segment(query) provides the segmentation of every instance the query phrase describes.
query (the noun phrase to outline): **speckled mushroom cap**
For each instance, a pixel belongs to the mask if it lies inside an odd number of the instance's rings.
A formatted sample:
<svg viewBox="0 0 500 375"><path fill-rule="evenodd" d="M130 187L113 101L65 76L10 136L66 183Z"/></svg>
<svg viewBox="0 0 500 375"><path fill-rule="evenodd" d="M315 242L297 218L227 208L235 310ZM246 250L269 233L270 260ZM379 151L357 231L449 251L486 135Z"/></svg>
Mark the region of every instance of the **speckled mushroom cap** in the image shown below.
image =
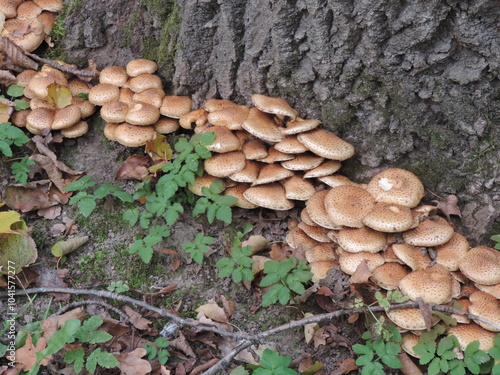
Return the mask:
<svg viewBox="0 0 500 375"><path fill-rule="evenodd" d="M140 126L134 125L127 123L121 123L114 131L114 136L116 141L125 146L130 147L137 147L145 145L149 141L153 140L156 134L153 126Z"/></svg>
<svg viewBox="0 0 500 375"><path fill-rule="evenodd" d="M157 63L153 61L146 59L135 59L128 62L126 66L126 71L129 77L135 77L141 74L145 74L147 73L151 74L157 71Z"/></svg>
<svg viewBox="0 0 500 375"><path fill-rule="evenodd" d="M303 144L299 142L295 136L286 136L282 141L277 143L274 145L275 149L281 152L291 154L299 154L307 152L308 150Z"/></svg>
<svg viewBox="0 0 500 375"><path fill-rule="evenodd" d="M256 162L247 159L244 169L239 172L233 174L229 176L229 179L235 182L246 183L250 184L254 182L258 177L261 166Z"/></svg>
<svg viewBox="0 0 500 375"><path fill-rule="evenodd" d="M308 262L311 263L319 261L323 261L327 260L330 261L337 261L338 258L332 245L330 244L323 243L307 249L304 252L305 257Z"/></svg>
<svg viewBox="0 0 500 375"><path fill-rule="evenodd" d="M116 141L115 132L119 124L115 123L106 123L106 124L103 131L104 136L110 140L115 141Z"/></svg>
<svg viewBox="0 0 500 375"><path fill-rule="evenodd" d="M168 95L163 98L162 104L160 108L160 113L165 116L175 118L179 118L188 113L191 112L192 102L191 98L187 96L168 96Z"/></svg>
<svg viewBox="0 0 500 375"><path fill-rule="evenodd" d="M289 117L293 121L299 113L294 109L284 100L280 98L270 97L265 95L259 94L253 94L251 98L252 102L260 111L285 117Z"/></svg>
<svg viewBox="0 0 500 375"><path fill-rule="evenodd" d="M133 95L132 100L147 103L159 108L161 107L164 96L165 98L165 93L163 89L157 88L149 88L139 92L135 92Z"/></svg>
<svg viewBox="0 0 500 375"><path fill-rule="evenodd" d="M289 178L283 180L282 183L285 189L287 198L295 200L307 201L316 191L314 185L310 181L305 179L299 175L294 174Z"/></svg>
<svg viewBox="0 0 500 375"><path fill-rule="evenodd" d="M402 349L408 354L416 358L420 358L420 356L415 352L413 348L419 343L419 340L420 336L410 332L405 332L407 333L402 334L402 340L400 344Z"/></svg>
<svg viewBox="0 0 500 375"><path fill-rule="evenodd" d="M362 188L355 186L344 185L330 189L329 193L326 195L324 204L327 212L332 222L339 225L357 228L363 227L364 225L362 221L367 214L372 210L375 204L375 201L372 195Z"/></svg>
<svg viewBox="0 0 500 375"><path fill-rule="evenodd" d="M361 228L344 228L340 229L336 236L338 244L346 251L354 253L364 251L374 253L384 249L387 245L387 240L385 234L366 227Z"/></svg>
<svg viewBox="0 0 500 375"><path fill-rule="evenodd" d="M317 167L307 171L304 175L304 178L313 178L329 176L336 172L340 169L341 165L341 161L331 160L327 160L325 161L324 161Z"/></svg>
<svg viewBox="0 0 500 375"><path fill-rule="evenodd" d="M279 164L274 163L272 164L268 164L263 166L260 170L257 178L252 184L252 186L265 184L278 181L283 180L290 177L294 175L293 171L288 170L284 168Z"/></svg>
<svg viewBox="0 0 500 375"><path fill-rule="evenodd" d="M407 330L426 330L426 324L423 316L419 308L404 308L402 309L394 309L387 311L387 315L390 320L396 325L401 328ZM440 320L437 316L433 314L432 316L433 320L432 325L434 325Z"/></svg>
<svg viewBox="0 0 500 375"><path fill-rule="evenodd" d="M67 138L74 138L79 137L87 133L89 127L87 122L83 121L80 121L75 124L67 128L61 130L61 135L62 135Z"/></svg>
<svg viewBox="0 0 500 375"><path fill-rule="evenodd" d="M356 270L362 261L366 262L366 264L369 270L372 271L384 263L383 257L378 253L362 252L352 253L347 251L343 251L339 256L339 263L341 268L343 272L349 275L353 275Z"/></svg>
<svg viewBox="0 0 500 375"><path fill-rule="evenodd" d="M238 104L226 99L209 99L204 102L203 107L206 111L211 112L217 111L225 108L234 106L238 106L240 104Z"/></svg>
<svg viewBox="0 0 500 375"><path fill-rule="evenodd" d="M415 228L407 231L403 233L403 238L406 243L416 246L438 246L444 244L452 238L454 231L453 227L443 218L437 217L432 219L428 219L422 222Z"/></svg>
<svg viewBox="0 0 500 375"><path fill-rule="evenodd" d="M296 226L289 230L285 238L288 245L293 249L302 248L303 251L305 251L321 244L320 242L315 240L306 234L303 230Z"/></svg>
<svg viewBox="0 0 500 375"><path fill-rule="evenodd" d="M58 130L70 127L80 121L82 117L80 108L76 105L69 105L65 107L57 110L56 111L52 122L51 129Z"/></svg>
<svg viewBox="0 0 500 375"><path fill-rule="evenodd" d="M377 202L393 203L407 206L411 208L417 206L425 194L423 185L417 176L407 170L396 168L389 168L375 175L368 184L367 189L375 198Z"/></svg>
<svg viewBox="0 0 500 375"><path fill-rule="evenodd" d="M156 89L163 90L163 84L160 77L156 74L144 73L137 76L130 78L128 82L128 87L135 93L140 93L146 90L151 89Z"/></svg>
<svg viewBox="0 0 500 375"><path fill-rule="evenodd" d="M470 343L474 341L479 341L479 349L487 352L490 349L494 347L494 341L495 333L487 330L474 323L468 324L460 324L448 327L448 335L452 335L456 337L459 343L462 350L465 350Z"/></svg>
<svg viewBox="0 0 500 375"><path fill-rule="evenodd" d="M484 246L478 246L472 248L459 260L458 265L461 272L469 279L477 283L485 285L492 285L500 283L500 251Z"/></svg>
<svg viewBox="0 0 500 375"><path fill-rule="evenodd" d="M176 131L180 127L179 122L179 120L170 118L163 117L159 117L161 118L154 124L155 131L160 134L169 134Z"/></svg>
<svg viewBox="0 0 500 375"><path fill-rule="evenodd" d="M48 89L49 85L54 84L67 87L68 81L60 71L53 69L55 70L49 71L40 71L32 77L28 84L27 88L37 97L42 99L46 99L48 95Z"/></svg>
<svg viewBox="0 0 500 375"><path fill-rule="evenodd" d="M248 116L250 109L249 107L241 105L234 105L236 106L231 106L215 111L208 113L208 121L213 125L217 125L224 126L231 130L239 130L243 129L242 124Z"/></svg>
<svg viewBox="0 0 500 375"><path fill-rule="evenodd" d="M305 119L296 118L295 120L287 122L286 126L282 130L282 134L285 135L299 134L300 133L309 131L314 129L318 127L321 123L318 119L309 119L303 120Z"/></svg>
<svg viewBox="0 0 500 375"><path fill-rule="evenodd" d="M429 268L411 272L400 281L399 286L402 293L415 302L419 297L426 303L444 304L450 301L452 297L452 277L448 270L441 265L437 264Z"/></svg>
<svg viewBox="0 0 500 375"><path fill-rule="evenodd" d="M41 9L35 2L31 1L26 1L24 2L18 6L17 11L17 19L28 19L37 17L42 11L42 7Z"/></svg>
<svg viewBox="0 0 500 375"><path fill-rule="evenodd" d="M500 283L495 284L491 285L484 285L476 283L474 283L474 286L478 289L487 293L490 294L496 298L500 300Z"/></svg>
<svg viewBox="0 0 500 375"><path fill-rule="evenodd" d="M241 146L240 141L234 134L231 130L224 126L210 126L201 132L215 132L215 140L211 144L206 146L207 150L215 152L222 153L239 150Z"/></svg>
<svg viewBox="0 0 500 375"><path fill-rule="evenodd" d="M259 207L249 201L244 197L244 192L251 186L248 184L241 183L234 186L228 188L224 191L224 195L229 195L234 197L238 199L237 203L234 204L234 206L239 207L245 209L253 209Z"/></svg>
<svg viewBox="0 0 500 375"><path fill-rule="evenodd" d="M334 175L320 177L316 178L319 179L317 180L332 188L334 187L346 185L356 186L360 186L359 185L351 180L347 177L339 174L332 174Z"/></svg>
<svg viewBox="0 0 500 375"><path fill-rule="evenodd" d="M17 14L17 7L21 4L23 0L8 0L6 1L2 1L0 4L0 11L4 14L6 18L15 18Z"/></svg>
<svg viewBox="0 0 500 375"><path fill-rule="evenodd" d="M43 41L45 36L44 30L44 26L41 21L36 18L24 19L12 18L5 21L3 25L3 29L1 33L2 36L10 39L22 48L29 52L31 52L38 48Z"/></svg>
<svg viewBox="0 0 500 375"><path fill-rule="evenodd" d="M253 139L245 142L242 147L242 151L243 151L247 160L256 160L261 159L267 157L268 153L266 145L258 139Z"/></svg>
<svg viewBox="0 0 500 375"><path fill-rule="evenodd" d="M75 96L73 96L71 102L71 104L77 105L80 109L82 118L88 117L95 113L96 109L96 106L89 101L79 97Z"/></svg>
<svg viewBox="0 0 500 375"><path fill-rule="evenodd" d="M382 203L380 202L375 204L372 210L363 218L362 222L367 226L373 229L383 232L390 233L402 232L411 228L414 222L412 213L410 208L396 204Z"/></svg>
<svg viewBox="0 0 500 375"><path fill-rule="evenodd" d="M340 226L332 222L326 210L324 202L329 190L324 190L314 193L306 202L306 208L310 218L318 225L328 229L340 229Z"/></svg>
<svg viewBox="0 0 500 375"><path fill-rule="evenodd" d="M304 231L308 236L319 242L324 243L331 243L331 239L329 238L327 234L329 230L325 228L318 226L312 226L307 224L303 222L298 223L298 227Z"/></svg>
<svg viewBox="0 0 500 375"><path fill-rule="evenodd" d="M398 263L392 262L386 262L373 270L371 277L372 281L380 287L387 290L393 290L398 288L399 283L409 272L407 268Z"/></svg>
<svg viewBox="0 0 500 375"><path fill-rule="evenodd" d="M301 222L302 222L310 226L318 226L310 217L307 211L306 207L305 207L301 210L300 217Z"/></svg>
<svg viewBox="0 0 500 375"><path fill-rule="evenodd" d="M155 107L153 105L142 102L132 102L126 115L125 121L131 124L136 125L153 125L159 120L160 116L160 111Z"/></svg>
<svg viewBox="0 0 500 375"><path fill-rule="evenodd" d="M248 132L254 136L264 141L272 143L276 143L281 142L284 138L279 127L277 126L269 115L263 112L256 108L251 108L247 117L242 123L242 127Z"/></svg>
<svg viewBox="0 0 500 375"><path fill-rule="evenodd" d="M120 66L113 65L104 68L99 75L99 83L104 83L111 84L116 86L121 87L126 83L129 78L125 69Z"/></svg>
<svg viewBox="0 0 500 375"><path fill-rule="evenodd" d="M293 159L295 156L291 154L287 154L279 151L273 146L272 146L267 149L267 156L263 158L259 159L256 159L260 162L267 163L269 164L272 163L285 161Z"/></svg>
<svg viewBox="0 0 500 375"><path fill-rule="evenodd" d="M119 100L120 94L120 88L114 85L106 83L100 83L90 89L88 98L91 103L96 105L103 106L107 102Z"/></svg>
<svg viewBox="0 0 500 375"><path fill-rule="evenodd" d="M345 160L353 156L355 152L354 147L349 143L343 140L334 134L323 129L316 129L304 133L298 134L296 138L312 152L317 155L327 159L340 160L340 161Z"/></svg>
<svg viewBox="0 0 500 375"><path fill-rule="evenodd" d="M312 282L317 283L322 279L326 277L329 270L333 267L338 264L338 262L329 260L325 260L321 261L316 261L309 264L310 270L313 274L313 276L311 280Z"/></svg>
<svg viewBox="0 0 500 375"><path fill-rule="evenodd" d="M253 186L244 192L244 197L251 202L261 207L277 210L286 210L290 209L294 207L294 202L286 198L286 193L284 188L280 184L276 183L269 183L271 184Z"/></svg>
<svg viewBox="0 0 500 375"><path fill-rule="evenodd" d="M468 240L464 236L457 232L454 232L450 240L444 244L436 247L436 257L435 261L445 267L450 271L456 271L459 269L458 264L459 259L463 257L466 254L470 247Z"/></svg>
<svg viewBox="0 0 500 375"><path fill-rule="evenodd" d="M129 105L134 101L133 96L134 98L135 93L127 87L121 87L119 91L119 96L118 100L124 103Z"/></svg>
<svg viewBox="0 0 500 375"><path fill-rule="evenodd" d="M201 176L196 176L194 180L194 185L188 184L188 189L194 194L198 196L204 196L202 189L204 187L209 188L211 184L215 181L219 180L223 182L222 186L223 190L227 187L224 181L219 178L209 175L205 173Z"/></svg>
<svg viewBox="0 0 500 375"><path fill-rule="evenodd" d="M245 168L246 164L246 160L243 152L239 151L232 151L226 153L216 154L209 158L204 160L204 170L209 174L216 177L228 177L233 174L241 171Z"/></svg>
<svg viewBox="0 0 500 375"><path fill-rule="evenodd" d="M306 171L317 167L323 162L324 158L309 153L305 153L296 156L290 160L281 162L282 166L287 169L297 171Z"/></svg>
<svg viewBox="0 0 500 375"><path fill-rule="evenodd" d="M57 13L60 12L64 9L64 5L63 0L33 0L36 4L44 10L51 12Z"/></svg>
<svg viewBox="0 0 500 375"><path fill-rule="evenodd" d="M44 108L33 109L27 116L26 119L26 126L29 131L37 135L42 129L50 129L52 124L53 119L55 114L55 110Z"/></svg>
<svg viewBox="0 0 500 375"><path fill-rule="evenodd" d="M486 292L480 291L473 292L469 297L471 304L468 308L469 312L489 321L490 322L500 327L500 309L499 300L495 297ZM475 319L475 322L483 328L493 332L500 332L500 329L496 327L481 321L482 320Z"/></svg>
<svg viewBox="0 0 500 375"><path fill-rule="evenodd" d="M105 103L101 108L100 113L101 118L107 122L116 122L114 123L125 122L127 114L129 110L129 106L126 104L117 100L113 100Z"/></svg>
<svg viewBox="0 0 500 375"><path fill-rule="evenodd" d="M205 109L201 108L202 109L193 110L183 115L179 119L179 123L182 128L187 129L193 129L193 127L200 127L206 125L208 122L208 113Z"/></svg>
<svg viewBox="0 0 500 375"><path fill-rule="evenodd" d="M408 266L413 270L419 270L427 268L431 262L431 260L427 254L422 254L421 248L404 243L402 244L393 244L391 247L394 253L402 262Z"/></svg>

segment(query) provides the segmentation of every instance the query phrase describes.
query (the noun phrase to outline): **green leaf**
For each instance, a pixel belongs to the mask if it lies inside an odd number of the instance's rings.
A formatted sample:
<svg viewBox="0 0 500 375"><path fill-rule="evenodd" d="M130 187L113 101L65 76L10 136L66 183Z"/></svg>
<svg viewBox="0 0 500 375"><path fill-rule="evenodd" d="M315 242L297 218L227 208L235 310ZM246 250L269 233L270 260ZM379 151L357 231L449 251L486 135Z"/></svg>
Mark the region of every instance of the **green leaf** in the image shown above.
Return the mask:
<svg viewBox="0 0 500 375"><path fill-rule="evenodd" d="M149 264L150 260L151 261L153 253L153 251L152 247L148 246L146 246L139 250L139 255L141 259L144 263Z"/></svg>
<svg viewBox="0 0 500 375"><path fill-rule="evenodd" d="M384 364L393 369L399 369L402 367L402 363L401 362L396 356L392 355L382 355L384 356L380 356L380 358Z"/></svg>
<svg viewBox="0 0 500 375"><path fill-rule="evenodd" d="M13 154L11 149L8 143L1 139L0 140L0 151L4 156L8 157L12 157Z"/></svg>
<svg viewBox="0 0 500 375"><path fill-rule="evenodd" d="M61 350L66 343L71 343L75 340L75 335L79 328L81 323L78 319L67 319L63 327L53 334L47 344L46 348L36 353L37 359L37 365L41 362L43 358L47 357Z"/></svg>
<svg viewBox="0 0 500 375"><path fill-rule="evenodd" d="M99 331L95 331L90 334L90 337L88 342L91 344L101 343L106 342L112 339L113 337L112 335L107 332Z"/></svg>
<svg viewBox="0 0 500 375"><path fill-rule="evenodd" d="M7 90L7 95L14 98L18 97L22 97L24 94L24 87L17 85L14 84L14 85L9 86Z"/></svg>
<svg viewBox="0 0 500 375"><path fill-rule="evenodd" d="M278 284L279 287L281 287L278 293L278 299L280 303L280 304L285 305L290 301L291 297L290 291L287 287Z"/></svg>
<svg viewBox="0 0 500 375"><path fill-rule="evenodd" d="M373 350L369 348L365 345L359 344L355 344L351 347L355 354L374 355Z"/></svg>
<svg viewBox="0 0 500 375"><path fill-rule="evenodd" d="M437 358L433 358L429 365L427 369L428 373L428 375L437 375L440 371L440 359L436 357Z"/></svg>
<svg viewBox="0 0 500 375"><path fill-rule="evenodd" d="M139 217L139 212L138 208L130 208L132 209L128 209L123 213L122 218L126 221L127 221L130 227L132 227L136 224Z"/></svg>
<svg viewBox="0 0 500 375"><path fill-rule="evenodd" d="M263 295L262 300L262 306L265 307L269 306L272 304L276 303L278 300L278 295L280 290L282 286L277 284L275 285L274 285Z"/></svg>
<svg viewBox="0 0 500 375"><path fill-rule="evenodd" d="M455 343L452 337L448 336L441 339L438 345L437 350L436 352L438 356L442 356L444 352L448 351L454 347L455 347Z"/></svg>
<svg viewBox="0 0 500 375"><path fill-rule="evenodd" d="M227 206L220 206L216 211L216 218L221 221L225 222L227 224L231 224L232 220L232 212L231 207Z"/></svg>
<svg viewBox="0 0 500 375"><path fill-rule="evenodd" d="M237 268L233 270L232 274L232 278L235 283L238 283L242 281L243 279L243 275L240 269L238 268Z"/></svg>
<svg viewBox="0 0 500 375"><path fill-rule="evenodd" d="M206 216L209 223L212 224L215 219L216 216L217 206L213 204L210 204L207 208Z"/></svg>
<svg viewBox="0 0 500 375"><path fill-rule="evenodd" d="M87 175L86 175L84 176L83 176L77 180L72 182L66 186L65 186L63 190L66 191L72 191L85 190L90 187L92 187L97 184L93 181L91 181L91 177Z"/></svg>
<svg viewBox="0 0 500 375"><path fill-rule="evenodd" d="M28 101L20 99L16 99L14 100L15 108L14 106L15 111L19 111L23 110L28 109L30 108L30 104Z"/></svg>
<svg viewBox="0 0 500 375"><path fill-rule="evenodd" d="M72 350L67 350L63 358L64 361L69 364L74 363L73 367L76 373L78 373L83 369L84 365L84 358L85 354L84 350L80 347L79 348Z"/></svg>
<svg viewBox="0 0 500 375"><path fill-rule="evenodd" d="M260 281L259 285L262 287L264 287L272 285L280 281L280 280L279 276L275 273L271 273L269 274L268 274ZM265 264L265 266L266 264L272 261L268 261Z"/></svg>
<svg viewBox="0 0 500 375"><path fill-rule="evenodd" d="M101 351L101 349L97 348L90 354L87 360L86 367L88 371L92 373L96 371L97 364L105 368L109 368L118 367L119 363L115 356L110 353Z"/></svg>

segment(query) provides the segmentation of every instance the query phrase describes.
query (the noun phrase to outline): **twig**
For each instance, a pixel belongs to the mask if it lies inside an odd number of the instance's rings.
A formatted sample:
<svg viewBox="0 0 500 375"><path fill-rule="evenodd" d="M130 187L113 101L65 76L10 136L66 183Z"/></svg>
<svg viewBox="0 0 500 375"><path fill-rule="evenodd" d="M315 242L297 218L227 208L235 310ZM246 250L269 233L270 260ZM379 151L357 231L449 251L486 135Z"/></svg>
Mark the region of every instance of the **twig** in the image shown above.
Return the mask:
<svg viewBox="0 0 500 375"><path fill-rule="evenodd" d="M112 311L119 315L122 320L128 323L130 320L128 316L124 312L117 308L105 302L97 300L87 300L81 301L73 302L61 308L50 316L55 316L60 315L71 309L84 305L98 305L102 306L107 309Z"/></svg>
<svg viewBox="0 0 500 375"><path fill-rule="evenodd" d="M21 47L20 49L23 53L28 56L34 60L41 62L52 67L64 72L79 76L92 77L90 78L97 76L95 71L75 69L67 66L62 65L57 62L53 60L49 60L38 56L25 50Z"/></svg>

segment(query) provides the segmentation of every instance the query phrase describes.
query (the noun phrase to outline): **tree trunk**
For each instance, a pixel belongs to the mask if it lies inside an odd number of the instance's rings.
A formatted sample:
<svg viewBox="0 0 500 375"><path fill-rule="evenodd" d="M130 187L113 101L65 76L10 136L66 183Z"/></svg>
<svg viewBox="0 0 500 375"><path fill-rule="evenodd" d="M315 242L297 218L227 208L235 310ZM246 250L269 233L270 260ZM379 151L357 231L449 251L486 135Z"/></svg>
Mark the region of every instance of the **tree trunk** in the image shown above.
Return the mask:
<svg viewBox="0 0 500 375"><path fill-rule="evenodd" d="M365 182L379 170L389 167L406 168L419 176L428 190L427 202L452 194L457 195L464 217L458 229L470 239L472 245L486 241L490 234L500 233L498 218L500 194L497 183L499 174L498 121L500 117L499 81L500 43L498 2L491 0L470 2L430 0L403 1L387 0L298 0L294 1L234 0L179 0L177 5L161 0L112 0L106 1L67 1L70 11L65 21L67 32L65 46L70 61L84 64L86 59L94 59L100 69L111 64L124 65L131 59L141 57L153 58L160 63L160 72L171 93L192 96L197 107L210 98L226 98L249 106L252 93L260 93L283 98L296 108L303 118L319 118L327 128L356 146L356 156L344 164L341 172L358 182Z"/></svg>

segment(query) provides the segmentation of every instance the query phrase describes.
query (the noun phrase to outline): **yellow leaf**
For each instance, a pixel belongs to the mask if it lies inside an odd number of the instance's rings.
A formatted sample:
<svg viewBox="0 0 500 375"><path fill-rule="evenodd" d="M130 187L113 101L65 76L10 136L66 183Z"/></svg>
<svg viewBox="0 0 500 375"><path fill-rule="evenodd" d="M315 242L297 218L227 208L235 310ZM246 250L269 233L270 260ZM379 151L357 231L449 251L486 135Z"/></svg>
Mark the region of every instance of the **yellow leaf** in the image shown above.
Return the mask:
<svg viewBox="0 0 500 375"><path fill-rule="evenodd" d="M54 103L59 108L63 108L71 104L72 100L72 96L70 91L67 87L54 84L50 84L48 87L48 94L47 101L50 103Z"/></svg>
<svg viewBox="0 0 500 375"><path fill-rule="evenodd" d="M35 262L38 256L35 242L32 239L27 232L20 230L16 232L12 231L8 233L0 233L0 267L3 273L14 272L15 274L19 273L22 269L24 267Z"/></svg>
<svg viewBox="0 0 500 375"><path fill-rule="evenodd" d="M0 233L8 233L19 229L22 230L27 230L26 223L21 218L20 212L12 211L6 211L4 212L0 212Z"/></svg>
<svg viewBox="0 0 500 375"><path fill-rule="evenodd" d="M147 143L145 148L145 152L149 154L153 161L167 161L173 159L173 153L171 148L167 141L166 137L158 133L155 138Z"/></svg>
<svg viewBox="0 0 500 375"><path fill-rule="evenodd" d="M53 245L51 249L52 254L57 257L61 257L70 253L78 248L84 244L90 239L87 235L82 237L72 238L64 241L60 241Z"/></svg>
<svg viewBox="0 0 500 375"><path fill-rule="evenodd" d="M12 102L6 99L2 98L0 98L0 124L8 121L13 110Z"/></svg>

